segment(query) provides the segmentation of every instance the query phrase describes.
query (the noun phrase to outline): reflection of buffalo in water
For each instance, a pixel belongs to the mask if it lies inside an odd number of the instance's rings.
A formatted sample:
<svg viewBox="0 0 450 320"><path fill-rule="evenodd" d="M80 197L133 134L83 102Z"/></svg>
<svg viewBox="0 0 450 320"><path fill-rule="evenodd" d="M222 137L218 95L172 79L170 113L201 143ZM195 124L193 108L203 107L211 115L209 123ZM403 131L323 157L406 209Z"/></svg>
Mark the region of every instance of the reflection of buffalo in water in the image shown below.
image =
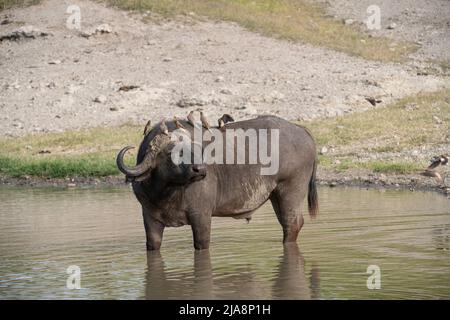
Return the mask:
<svg viewBox="0 0 450 320"><path fill-rule="evenodd" d="M159 251L148 251L147 256L147 266L145 295L147 299L226 299L247 299L264 298L287 299L315 299L320 297L319 268L316 266L312 268L310 280L306 277L303 258L295 242L284 246L283 254L280 258L278 269L272 288L267 288L254 274L250 268L237 271L235 275L214 277L209 251L195 251L194 256L194 271L177 273L172 279L171 273L166 270L162 256Z"/></svg>

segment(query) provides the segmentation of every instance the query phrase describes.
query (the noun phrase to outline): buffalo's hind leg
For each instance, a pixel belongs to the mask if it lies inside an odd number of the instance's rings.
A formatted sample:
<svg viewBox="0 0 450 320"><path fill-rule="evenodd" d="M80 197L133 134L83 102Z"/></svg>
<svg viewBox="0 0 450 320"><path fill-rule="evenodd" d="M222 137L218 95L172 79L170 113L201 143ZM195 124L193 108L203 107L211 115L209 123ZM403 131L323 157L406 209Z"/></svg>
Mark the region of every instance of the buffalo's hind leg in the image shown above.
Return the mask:
<svg viewBox="0 0 450 320"><path fill-rule="evenodd" d="M162 241L163 233L165 226L160 222L151 217L150 213L147 209L143 209L144 227L145 225L146 237L147 241L146 242L147 250L150 251L155 250L159 250L161 246Z"/></svg>
<svg viewBox="0 0 450 320"><path fill-rule="evenodd" d="M294 242L296 241L299 233L304 223L303 217L301 213L301 205L307 191L300 190L297 188L284 185L279 185L272 193L270 197L271 202L278 219L283 229L283 243Z"/></svg>

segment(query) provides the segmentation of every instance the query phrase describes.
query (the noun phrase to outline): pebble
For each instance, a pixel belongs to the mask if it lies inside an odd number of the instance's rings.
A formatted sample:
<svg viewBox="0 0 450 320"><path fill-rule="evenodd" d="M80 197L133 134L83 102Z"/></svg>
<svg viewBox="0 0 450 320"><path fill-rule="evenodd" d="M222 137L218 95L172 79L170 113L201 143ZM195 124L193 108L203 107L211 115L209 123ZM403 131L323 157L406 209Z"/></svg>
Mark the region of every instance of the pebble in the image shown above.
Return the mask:
<svg viewBox="0 0 450 320"><path fill-rule="evenodd" d="M102 95L98 95L100 96L95 97L93 101L97 103L105 103L107 100L106 96Z"/></svg>
<svg viewBox="0 0 450 320"><path fill-rule="evenodd" d="M325 146L323 146L320 151L321 156L322 155L327 153L328 152L328 148Z"/></svg>
<svg viewBox="0 0 450 320"><path fill-rule="evenodd" d="M434 115L433 118L434 122L437 124L442 124L442 120L438 117Z"/></svg>
<svg viewBox="0 0 450 320"><path fill-rule="evenodd" d="M232 95L232 91L231 90L224 88L226 89L221 89L220 92L222 94L228 95Z"/></svg>
<svg viewBox="0 0 450 320"><path fill-rule="evenodd" d="M387 29L392 30L396 28L397 26L398 25L394 22L390 24L387 28Z"/></svg>
<svg viewBox="0 0 450 320"><path fill-rule="evenodd" d="M344 22L345 25L352 25L355 21L352 19L345 19Z"/></svg>

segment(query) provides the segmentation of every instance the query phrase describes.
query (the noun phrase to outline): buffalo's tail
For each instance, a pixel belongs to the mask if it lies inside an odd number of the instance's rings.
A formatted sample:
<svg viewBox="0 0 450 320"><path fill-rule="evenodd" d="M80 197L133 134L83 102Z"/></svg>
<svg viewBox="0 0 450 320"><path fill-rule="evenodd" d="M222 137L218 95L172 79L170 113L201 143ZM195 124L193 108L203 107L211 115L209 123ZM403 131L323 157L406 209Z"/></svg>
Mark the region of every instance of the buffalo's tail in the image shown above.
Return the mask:
<svg viewBox="0 0 450 320"><path fill-rule="evenodd" d="M311 218L315 218L317 215L319 210L318 199L316 183L316 177L317 159L315 159L314 162L313 171L309 182L308 191L308 207L309 213Z"/></svg>

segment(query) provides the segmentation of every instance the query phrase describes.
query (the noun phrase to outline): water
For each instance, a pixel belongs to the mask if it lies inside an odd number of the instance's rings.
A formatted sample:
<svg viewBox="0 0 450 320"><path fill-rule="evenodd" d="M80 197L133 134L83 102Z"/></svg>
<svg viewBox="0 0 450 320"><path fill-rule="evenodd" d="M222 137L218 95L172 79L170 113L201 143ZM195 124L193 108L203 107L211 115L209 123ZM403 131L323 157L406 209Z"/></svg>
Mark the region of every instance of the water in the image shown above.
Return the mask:
<svg viewBox="0 0 450 320"><path fill-rule="evenodd" d="M194 252L189 227L166 229L161 253L146 253L145 238L139 204L129 189L80 190L9 188L1 188L0 196L0 299L74 299L235 298L352 299L415 299L450 298L450 200L441 195L419 192L366 190L350 188L321 189L319 194L321 210L318 219L312 221L307 217L297 245L283 249L281 229L269 204L262 207L247 226L245 221L228 218L213 218L212 244L209 252ZM79 266L81 271L81 290L67 289L67 268L72 265ZM378 265L381 272L381 290L367 289L368 265Z"/></svg>

